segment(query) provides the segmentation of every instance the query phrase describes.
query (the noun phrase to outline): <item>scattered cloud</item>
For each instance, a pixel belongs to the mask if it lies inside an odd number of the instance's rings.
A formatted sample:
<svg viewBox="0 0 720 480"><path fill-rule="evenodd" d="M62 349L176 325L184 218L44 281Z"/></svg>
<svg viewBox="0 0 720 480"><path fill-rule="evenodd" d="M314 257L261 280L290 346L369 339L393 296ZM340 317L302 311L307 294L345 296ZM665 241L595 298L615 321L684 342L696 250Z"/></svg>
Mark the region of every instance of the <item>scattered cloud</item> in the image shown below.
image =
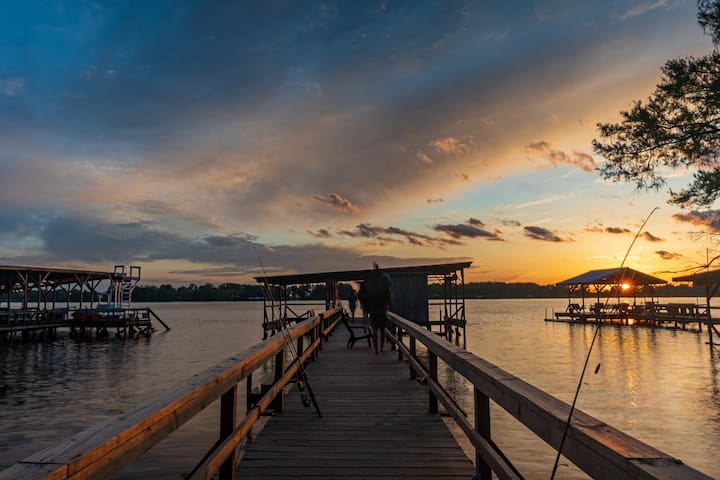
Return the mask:
<svg viewBox="0 0 720 480"><path fill-rule="evenodd" d="M676 221L684 223L689 223L693 225L707 227L712 232L720 232L720 210L709 210L705 211L693 211L674 214L673 217Z"/></svg>
<svg viewBox="0 0 720 480"><path fill-rule="evenodd" d="M475 145L471 137L463 140L450 136L447 137L439 138L431 141L428 145L434 147L439 152L450 155L466 153Z"/></svg>
<svg viewBox="0 0 720 480"><path fill-rule="evenodd" d="M434 164L433 163L432 159L425 153L421 151L418 151L416 155L419 160L424 163L430 165Z"/></svg>
<svg viewBox="0 0 720 480"><path fill-rule="evenodd" d="M333 207L338 210L346 212L353 213L358 211L358 207L354 205L347 199L336 193L331 193L327 195L316 195L312 198L332 206Z"/></svg>
<svg viewBox="0 0 720 480"><path fill-rule="evenodd" d="M492 232L482 229L470 224L438 224L433 227L434 230L446 233L452 237L457 239L464 238L484 238L495 241L504 241L498 231Z"/></svg>
<svg viewBox="0 0 720 480"><path fill-rule="evenodd" d="M683 255L676 253L671 252L664 250L659 250L655 252L658 256L664 260L673 260L678 259L683 257Z"/></svg>
<svg viewBox="0 0 720 480"><path fill-rule="evenodd" d="M543 141L539 141L523 146L528 159L533 159L538 158L549 162L556 167L560 164L566 164L577 167L588 173L592 173L597 166L591 155L582 152L574 151L569 155L561 150L553 148L549 142Z"/></svg>
<svg viewBox="0 0 720 480"><path fill-rule="evenodd" d="M366 223L361 223L356 226L355 230L337 230L337 235L353 238L364 238L388 241L389 238L400 237L411 245L420 246L434 246L440 248L452 245L462 245L457 239L451 238L433 237L397 227L392 226L388 227L373 226ZM393 236L395 237L387 237L387 235Z"/></svg>
<svg viewBox="0 0 720 480"><path fill-rule="evenodd" d="M518 227L522 226L521 222L511 219L501 219L500 221L503 226L512 227Z"/></svg>
<svg viewBox="0 0 720 480"><path fill-rule="evenodd" d="M314 232L310 230L307 230L307 233L314 237L319 238L325 239L330 238L333 236L327 229L318 229L318 230Z"/></svg>
<svg viewBox="0 0 720 480"><path fill-rule="evenodd" d="M479 227L485 226L484 222L481 221L481 220L471 217L466 221L467 224L475 226L481 226Z"/></svg>
<svg viewBox="0 0 720 480"><path fill-rule="evenodd" d="M525 226L524 228L525 234L528 238L545 241L554 242L564 242L569 241L563 239L556 234L550 230L543 227L537 226Z"/></svg>
<svg viewBox="0 0 720 480"><path fill-rule="evenodd" d="M649 232L643 232L641 236L644 239L651 242L662 242L665 240L661 238L656 236Z"/></svg>
<svg viewBox="0 0 720 480"><path fill-rule="evenodd" d="M444 201L442 198L438 198L432 199L434 198L431 198L427 199L427 201L428 204L442 203Z"/></svg>
<svg viewBox="0 0 720 480"><path fill-rule="evenodd" d="M622 227L605 227L605 232L612 234L628 234L632 233L629 229Z"/></svg>

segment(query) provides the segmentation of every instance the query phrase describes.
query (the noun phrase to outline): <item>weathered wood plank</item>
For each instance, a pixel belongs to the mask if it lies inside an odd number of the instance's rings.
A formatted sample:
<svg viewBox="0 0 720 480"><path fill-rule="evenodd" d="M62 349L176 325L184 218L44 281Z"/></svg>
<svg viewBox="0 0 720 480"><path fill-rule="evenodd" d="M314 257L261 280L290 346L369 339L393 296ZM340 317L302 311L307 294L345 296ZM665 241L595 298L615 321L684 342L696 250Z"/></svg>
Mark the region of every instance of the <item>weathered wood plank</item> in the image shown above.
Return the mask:
<svg viewBox="0 0 720 480"><path fill-rule="evenodd" d="M469 479L475 471L472 463L464 454L439 416L428 413L426 388L407 378L404 363L397 362L395 351L376 356L372 350L358 343L352 350L345 349L346 334L341 328L324 346L321 361L308 365L307 374L323 415L319 420L313 410L303 408L297 391L293 391L286 399L286 410L274 416L249 446L238 466L238 478L306 478L364 478L376 480L398 478Z"/></svg>

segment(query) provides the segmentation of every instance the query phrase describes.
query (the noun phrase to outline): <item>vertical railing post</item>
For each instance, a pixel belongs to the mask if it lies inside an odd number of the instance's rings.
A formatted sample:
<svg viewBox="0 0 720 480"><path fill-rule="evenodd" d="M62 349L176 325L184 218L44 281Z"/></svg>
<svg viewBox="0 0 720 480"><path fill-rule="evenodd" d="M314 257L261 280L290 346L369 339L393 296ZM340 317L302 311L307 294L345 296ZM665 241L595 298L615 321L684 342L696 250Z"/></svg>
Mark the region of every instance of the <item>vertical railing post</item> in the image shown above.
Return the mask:
<svg viewBox="0 0 720 480"><path fill-rule="evenodd" d="M475 430L483 437L490 442L491 439L490 405L488 396L484 394L478 389L474 387L474 406ZM476 448L476 474L483 480L491 480L491 468L482 458Z"/></svg>
<svg viewBox="0 0 720 480"><path fill-rule="evenodd" d="M296 351L298 357L302 355L304 352L304 335L300 335L297 339L297 347Z"/></svg>
<svg viewBox="0 0 720 480"><path fill-rule="evenodd" d="M246 378L246 413L249 412L252 407L252 382L253 382L252 378L253 378L252 374L248 374Z"/></svg>
<svg viewBox="0 0 720 480"><path fill-rule="evenodd" d="M428 368L430 380L437 382L438 375L437 374L437 355L432 352L428 352L429 365ZM430 388L430 384L428 381L429 399L429 413L438 413L438 400Z"/></svg>
<svg viewBox="0 0 720 480"><path fill-rule="evenodd" d="M237 423L237 385L235 385L221 396L220 413L220 439L221 441L232 435ZM236 476L236 470L235 466L237 462L237 455L234 449L233 452L223 463L218 471L220 480L235 480Z"/></svg>
<svg viewBox="0 0 720 480"><path fill-rule="evenodd" d="M409 335L409 350L411 357L416 358L416 339L413 335ZM417 377L417 373L414 368L412 362L410 362L410 379L416 379Z"/></svg>
<svg viewBox="0 0 720 480"><path fill-rule="evenodd" d="M285 349L283 348L277 353L275 357L274 374L274 379L277 383L283 375L285 370ZM278 394L273 401L273 406L272 407L275 412L282 412L284 408L284 389L280 389Z"/></svg>
<svg viewBox="0 0 720 480"><path fill-rule="evenodd" d="M403 338L403 330L402 328L397 326L393 326L394 333L395 333L399 343L403 343L402 336ZM398 361L402 361L403 360L403 356L401 348L400 348L398 344L397 348L398 352Z"/></svg>

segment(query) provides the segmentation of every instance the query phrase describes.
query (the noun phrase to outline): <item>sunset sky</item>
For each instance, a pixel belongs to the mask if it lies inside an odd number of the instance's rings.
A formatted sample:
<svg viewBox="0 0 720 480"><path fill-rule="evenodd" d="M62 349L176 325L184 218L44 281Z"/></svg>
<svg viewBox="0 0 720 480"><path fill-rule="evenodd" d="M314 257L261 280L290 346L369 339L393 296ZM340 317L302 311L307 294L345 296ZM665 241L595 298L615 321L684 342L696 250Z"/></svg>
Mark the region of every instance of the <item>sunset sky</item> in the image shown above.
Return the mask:
<svg viewBox="0 0 720 480"><path fill-rule="evenodd" d="M247 282L260 273L258 257L270 274L370 268L373 259L385 267L472 260L466 280L556 282L591 269L618 267L639 226L654 207L659 207L628 257L628 266L669 279L674 272L698 265L718 253L716 243L698 232L720 231L718 212L683 210L666 203L667 193L636 192L632 185L605 183L593 169L602 161L590 150L598 122L618 121L620 111L652 93L666 59L708 53L712 44L696 23L696 1L651 0L495 2L463 1L184 2L159 0L136 2L14 2L3 9L0 26L0 264L111 268L115 264L141 264L145 283ZM687 183L689 173L678 170L670 181L677 188Z"/></svg>

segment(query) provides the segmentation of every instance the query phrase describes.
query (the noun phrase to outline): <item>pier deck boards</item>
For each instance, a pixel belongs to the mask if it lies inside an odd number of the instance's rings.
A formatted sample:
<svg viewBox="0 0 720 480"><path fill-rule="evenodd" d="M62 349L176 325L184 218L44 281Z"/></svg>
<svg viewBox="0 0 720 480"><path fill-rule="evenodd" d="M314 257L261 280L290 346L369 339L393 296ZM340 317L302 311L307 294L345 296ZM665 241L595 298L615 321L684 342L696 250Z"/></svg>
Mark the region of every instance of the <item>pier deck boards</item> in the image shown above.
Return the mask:
<svg viewBox="0 0 720 480"><path fill-rule="evenodd" d="M238 478L247 479L370 479L374 480L403 478L470 479L474 472L473 464L463 453L441 418L436 414L428 414L428 398L424 387L409 378L406 365L398 361L396 351L388 351L376 356L365 342L358 342L352 350L345 350L347 335L341 326L324 346L319 360L307 366L307 375L324 417L318 418L313 407L303 408L297 387L286 398L285 411L274 416L249 446L238 466Z"/></svg>

